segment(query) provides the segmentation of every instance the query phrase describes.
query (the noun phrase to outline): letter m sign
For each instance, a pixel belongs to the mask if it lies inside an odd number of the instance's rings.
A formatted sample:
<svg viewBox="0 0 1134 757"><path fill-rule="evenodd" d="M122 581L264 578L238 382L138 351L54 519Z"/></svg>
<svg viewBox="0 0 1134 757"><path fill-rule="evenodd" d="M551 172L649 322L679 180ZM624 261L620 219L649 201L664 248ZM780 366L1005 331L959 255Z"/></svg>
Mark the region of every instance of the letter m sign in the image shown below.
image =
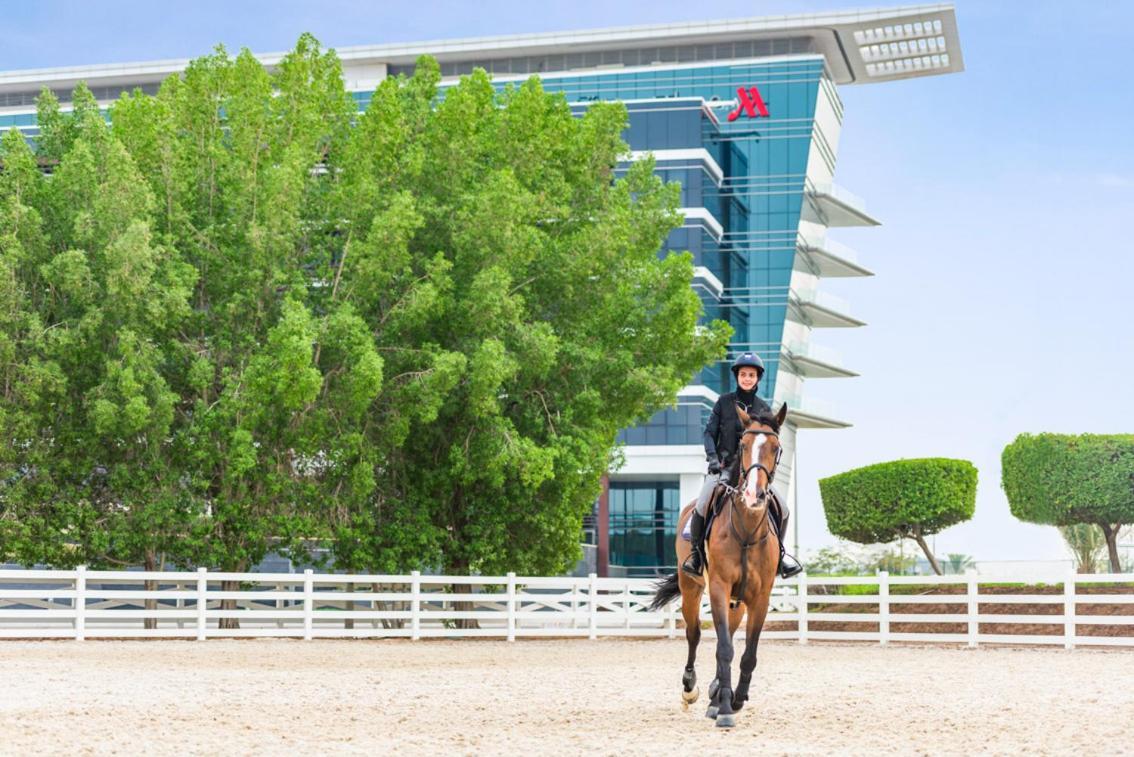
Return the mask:
<svg viewBox="0 0 1134 757"><path fill-rule="evenodd" d="M742 87L737 89L738 103L736 109L729 113L727 120L731 122L736 120L743 112L748 118L769 117L769 112L757 87L753 86L746 90Z"/></svg>

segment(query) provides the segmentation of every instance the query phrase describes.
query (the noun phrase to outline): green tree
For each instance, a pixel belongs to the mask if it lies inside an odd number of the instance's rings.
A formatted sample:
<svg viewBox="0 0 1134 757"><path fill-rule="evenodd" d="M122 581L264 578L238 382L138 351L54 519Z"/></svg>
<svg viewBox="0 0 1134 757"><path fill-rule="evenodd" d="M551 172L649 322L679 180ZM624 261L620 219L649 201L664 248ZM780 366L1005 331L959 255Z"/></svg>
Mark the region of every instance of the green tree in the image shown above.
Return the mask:
<svg viewBox="0 0 1134 757"><path fill-rule="evenodd" d="M361 116L344 88L338 59L306 34L270 74L246 50L233 59L221 47L163 83L157 95L125 94L110 110L110 129L86 87L76 88L74 112L63 113L49 92L41 97L37 157L15 132L5 139L0 178L0 343L5 383L0 422L10 442L0 458L0 549L40 562L164 561L246 571L270 550L295 551L330 540L340 568L387 570L429 567L458 571L554 571L576 560L579 525L613 456L616 432L672 403L676 392L702 365L722 355L730 332L723 323L702 324L689 254L657 254L668 232L680 224L678 188L654 178L649 160L615 172L628 150L620 138L627 116L621 105L596 105L577 119L562 96L545 94L536 78L499 93L482 70L441 93L437 62L423 58L414 77L384 80ZM45 181L36 159L54 171Z"/></svg>
<svg viewBox="0 0 1134 757"><path fill-rule="evenodd" d="M1106 539L1103 530L1095 524L1082 523L1066 526L1057 527L1060 533L1076 561L1077 572L1088 574L1097 572L1107 546Z"/></svg>
<svg viewBox="0 0 1134 757"><path fill-rule="evenodd" d="M335 555L344 564L383 568L433 565L448 571L557 571L577 560L579 523L592 504L619 430L671 403L676 392L700 366L722 353L729 331L723 323L697 329L701 305L690 287L692 268L688 254L657 256L666 234L679 223L677 187L660 183L645 160L615 179L615 166L628 150L619 135L628 122L622 106L595 105L581 118L573 117L563 96L544 93L537 78L498 93L482 70L462 79L433 110L440 71L427 57L409 80L386 80L358 125L341 180L348 196L369 198L342 211L350 223L332 295L354 304L373 329L390 376L368 437L383 463L375 498L339 527Z"/></svg>
<svg viewBox="0 0 1134 757"><path fill-rule="evenodd" d="M975 562L971 556L960 553L947 553L944 566L947 573L954 574L960 574L975 566Z"/></svg>
<svg viewBox="0 0 1134 757"><path fill-rule="evenodd" d="M890 542L895 539L910 538L918 543L937 575L943 573L924 538L972 517L975 508L977 470L969 461L937 458L886 462L856 469L820 480L820 489L829 530L835 535L865 544Z"/></svg>
<svg viewBox="0 0 1134 757"><path fill-rule="evenodd" d="M18 453L8 458L15 467L4 502L10 525L21 533L10 551L22 562L160 565L169 543L187 528L184 500L169 454L177 396L170 388L169 347L187 316L195 271L180 259L178 252L153 238L149 224L153 199L124 146L114 138L84 87L79 87L75 112L61 116L49 98L40 110L48 127L39 154L56 165L50 182L41 177L26 143L15 130L5 137L0 157L5 167L0 193L7 205L2 252L8 278L24 296L23 328L11 319L4 326L6 342L19 344L20 362L9 365L11 391L5 396L5 416L13 423L5 437Z"/></svg>
<svg viewBox="0 0 1134 757"><path fill-rule="evenodd" d="M1122 525L1134 523L1134 434L1100 435L1095 434L1069 435L1043 433L1038 435L1022 434L1004 449L1002 456L1002 484L1014 516L1029 522L1066 526L1087 523L1097 524L1106 540L1111 571L1120 573L1121 565L1117 548L1117 537Z"/></svg>

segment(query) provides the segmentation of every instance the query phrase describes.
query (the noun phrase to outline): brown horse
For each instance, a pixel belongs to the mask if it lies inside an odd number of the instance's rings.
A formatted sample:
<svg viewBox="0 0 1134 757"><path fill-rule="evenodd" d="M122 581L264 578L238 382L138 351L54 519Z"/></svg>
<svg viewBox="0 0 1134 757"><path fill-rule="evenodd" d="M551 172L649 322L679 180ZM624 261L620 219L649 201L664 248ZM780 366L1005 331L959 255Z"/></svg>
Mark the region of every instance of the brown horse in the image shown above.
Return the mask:
<svg viewBox="0 0 1134 757"><path fill-rule="evenodd" d="M689 653L682 680L684 708L697 700L695 661L701 634L700 603L707 582L714 627L717 635L716 677L709 689L710 703L707 713L719 727L734 727L736 713L747 699L756 660L759 636L765 620L779 558L779 546L767 512L772 495L770 486L780 455L779 431L788 413L785 404L775 416L749 417L739 406L738 412L743 428L739 452L735 457L729 481L737 482L735 487L728 487L712 506L717 513L707 537L707 575L693 578L679 570L660 583L650 608L662 608L680 593ZM731 664L734 654L732 637L747 611L746 643L740 664L740 677L734 692L731 683ZM681 566L693 547L680 535L696 503L689 503L680 514L676 543L677 565Z"/></svg>

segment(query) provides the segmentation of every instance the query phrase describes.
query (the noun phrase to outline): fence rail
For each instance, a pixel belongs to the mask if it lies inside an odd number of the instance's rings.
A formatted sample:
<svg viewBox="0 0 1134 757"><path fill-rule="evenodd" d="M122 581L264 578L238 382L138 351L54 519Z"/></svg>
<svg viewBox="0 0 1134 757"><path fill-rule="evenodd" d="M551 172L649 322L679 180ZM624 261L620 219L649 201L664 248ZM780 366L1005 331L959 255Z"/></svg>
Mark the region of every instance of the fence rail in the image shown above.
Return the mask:
<svg viewBox="0 0 1134 757"><path fill-rule="evenodd" d="M335 638L528 637L551 636L683 636L678 602L656 612L647 609L654 592L654 580L640 578L477 576L284 573L95 571L80 567L73 570L0 570L0 638L180 638L255 637ZM1134 646L1134 575L1060 575L1043 584L1022 584L987 576L899 577L881 573L874 576L817 577L804 575L777 583L762 637L799 641L933 642L973 646L989 643L1060 645L1068 648L1091 645ZM701 608L703 622L710 618L706 597Z"/></svg>

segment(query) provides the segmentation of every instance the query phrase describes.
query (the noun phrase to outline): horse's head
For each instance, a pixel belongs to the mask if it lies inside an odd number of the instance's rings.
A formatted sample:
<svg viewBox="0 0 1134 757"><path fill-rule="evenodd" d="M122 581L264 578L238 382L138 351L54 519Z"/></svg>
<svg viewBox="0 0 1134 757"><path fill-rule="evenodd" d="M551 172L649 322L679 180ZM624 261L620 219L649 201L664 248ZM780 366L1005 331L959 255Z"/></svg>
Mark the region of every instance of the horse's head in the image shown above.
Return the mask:
<svg viewBox="0 0 1134 757"><path fill-rule="evenodd" d="M749 508L765 504L782 454L779 432L788 411L785 403L776 415L764 414L750 417L739 405L737 409L743 428L740 444L740 471L739 488L744 502Z"/></svg>

